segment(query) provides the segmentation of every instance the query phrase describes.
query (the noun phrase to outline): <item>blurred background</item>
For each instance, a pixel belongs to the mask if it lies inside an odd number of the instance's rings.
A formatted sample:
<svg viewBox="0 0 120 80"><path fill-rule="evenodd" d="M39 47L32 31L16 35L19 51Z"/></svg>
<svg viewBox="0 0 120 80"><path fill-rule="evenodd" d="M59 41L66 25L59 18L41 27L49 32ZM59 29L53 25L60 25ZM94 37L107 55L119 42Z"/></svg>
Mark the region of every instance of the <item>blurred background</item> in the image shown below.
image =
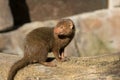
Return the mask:
<svg viewBox="0 0 120 80"><path fill-rule="evenodd" d="M68 16L70 16L86 12L88 12L100 9L108 8L108 0L16 0L18 1L14 0L9 0L10 2L10 8L11 8L14 19L15 25L17 25L21 24L25 22L34 21L41 21L54 19L58 19Z"/></svg>
<svg viewBox="0 0 120 80"><path fill-rule="evenodd" d="M2 28L5 29L3 28L13 26L20 25L21 25L27 22L34 21L42 21L54 19L59 19L65 17L74 15L78 14L92 11L101 9L105 9L108 8L108 0L48 0L50 1L46 0L0 0L0 18L2 18L1 22L0 20L0 25L5 27ZM8 20L10 19L8 18L13 18L13 22L12 19ZM3 21L5 22L2 22ZM2 24L4 25L1 25Z"/></svg>
<svg viewBox="0 0 120 80"><path fill-rule="evenodd" d="M25 18L19 17L16 16L23 15L25 15L22 17L26 17L25 21L28 19L28 22L30 18L31 22L32 21L41 20L39 21L54 19L58 19L63 17L70 16L77 14L84 13L82 12L87 12L99 9L107 8L108 7L108 3L107 0L48 0L50 1L46 0L25 0L27 1L23 0L19 0L19 1L14 0L10 0L10 4L12 11L13 15L17 15L13 17L15 18L14 19L18 20L18 23L15 24L20 24L23 18L24 21ZM25 12L22 12L23 11ZM30 17L28 18L27 17Z"/></svg>

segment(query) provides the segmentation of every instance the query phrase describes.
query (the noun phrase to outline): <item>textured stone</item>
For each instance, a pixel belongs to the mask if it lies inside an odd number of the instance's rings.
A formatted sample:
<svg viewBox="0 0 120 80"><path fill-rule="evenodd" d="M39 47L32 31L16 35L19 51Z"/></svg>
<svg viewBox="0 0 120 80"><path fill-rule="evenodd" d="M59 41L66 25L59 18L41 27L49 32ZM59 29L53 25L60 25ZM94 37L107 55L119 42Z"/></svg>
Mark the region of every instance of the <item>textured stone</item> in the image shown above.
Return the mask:
<svg viewBox="0 0 120 80"><path fill-rule="evenodd" d="M18 72L15 77L15 80L111 80L119 80L120 78L120 53L115 53L111 54L99 56L89 57L70 57L70 60L66 62L60 63L54 60L52 62L57 64L57 67L47 67L40 64L33 64L29 65L22 69L18 71ZM0 53L0 76L2 77L1 80L6 80L10 66L11 66L19 59L21 58L16 55L12 55L4 54Z"/></svg>

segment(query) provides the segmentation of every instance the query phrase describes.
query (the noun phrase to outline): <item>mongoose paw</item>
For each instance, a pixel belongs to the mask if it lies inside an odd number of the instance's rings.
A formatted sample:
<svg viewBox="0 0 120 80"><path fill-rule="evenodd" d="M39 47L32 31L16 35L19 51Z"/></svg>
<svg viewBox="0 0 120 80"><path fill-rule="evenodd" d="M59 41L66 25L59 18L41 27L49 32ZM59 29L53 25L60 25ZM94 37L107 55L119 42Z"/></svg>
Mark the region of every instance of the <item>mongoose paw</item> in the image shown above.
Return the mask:
<svg viewBox="0 0 120 80"><path fill-rule="evenodd" d="M61 59L61 62L69 61L70 59L67 57L65 57Z"/></svg>

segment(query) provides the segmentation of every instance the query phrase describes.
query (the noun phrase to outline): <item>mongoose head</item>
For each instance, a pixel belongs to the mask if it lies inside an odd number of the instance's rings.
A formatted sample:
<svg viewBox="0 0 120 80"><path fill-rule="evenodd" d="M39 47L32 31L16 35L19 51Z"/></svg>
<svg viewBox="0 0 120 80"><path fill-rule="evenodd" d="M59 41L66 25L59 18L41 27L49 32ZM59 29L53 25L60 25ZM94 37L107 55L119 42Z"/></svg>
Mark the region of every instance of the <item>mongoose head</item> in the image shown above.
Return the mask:
<svg viewBox="0 0 120 80"><path fill-rule="evenodd" d="M64 19L58 22L58 23L54 29L54 33L58 35L59 36L71 36L72 33L73 35L75 31L75 27L73 21L70 19Z"/></svg>

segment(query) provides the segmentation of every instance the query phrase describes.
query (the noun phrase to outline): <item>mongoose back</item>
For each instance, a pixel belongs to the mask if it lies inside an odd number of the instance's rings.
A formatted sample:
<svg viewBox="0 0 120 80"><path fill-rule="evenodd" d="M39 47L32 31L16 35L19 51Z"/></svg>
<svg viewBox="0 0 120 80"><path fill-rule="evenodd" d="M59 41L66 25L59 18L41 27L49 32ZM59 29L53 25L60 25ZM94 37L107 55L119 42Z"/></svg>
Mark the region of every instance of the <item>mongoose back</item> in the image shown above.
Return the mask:
<svg viewBox="0 0 120 80"><path fill-rule="evenodd" d="M73 21L70 19L61 19L63 20L59 21L57 25L53 28L48 27L44 27L38 28L34 30L29 33L28 34L25 39L24 48L24 57L16 62L11 68L9 72L7 80L14 80L15 74L16 76L17 71L26 66L33 63L38 63L42 64L46 66L55 66L57 65L50 63L52 62L46 62L48 54L48 52L53 52L54 55L57 61L62 61L66 60L64 58L64 49L70 42L73 38L75 33L75 27Z"/></svg>

